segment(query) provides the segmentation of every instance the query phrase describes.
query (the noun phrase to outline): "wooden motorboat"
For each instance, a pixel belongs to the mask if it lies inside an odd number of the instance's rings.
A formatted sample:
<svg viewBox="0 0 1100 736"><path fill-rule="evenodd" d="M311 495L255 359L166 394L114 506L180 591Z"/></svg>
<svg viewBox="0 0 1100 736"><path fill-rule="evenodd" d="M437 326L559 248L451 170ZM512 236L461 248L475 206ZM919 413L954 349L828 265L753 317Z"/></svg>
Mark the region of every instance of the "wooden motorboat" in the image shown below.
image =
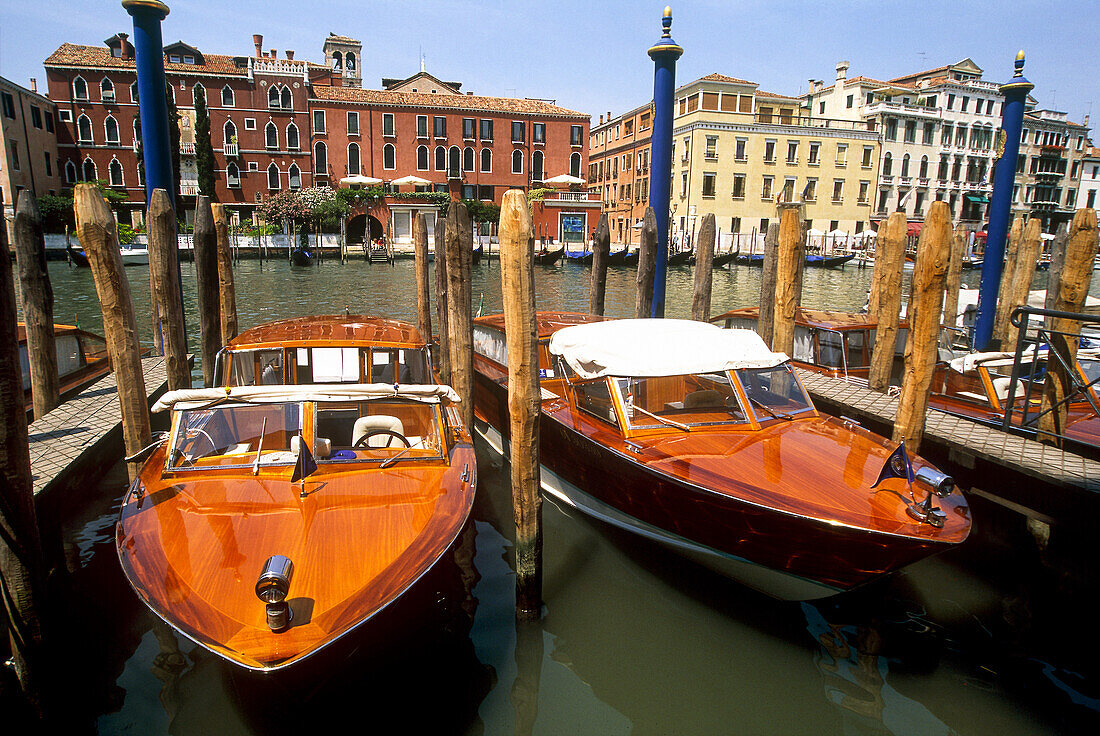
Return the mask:
<svg viewBox="0 0 1100 736"><path fill-rule="evenodd" d="M148 248L121 247L120 249L123 266L140 265L147 265L149 261ZM80 267L89 267L88 255L80 248L69 245L65 248L69 259L74 265Z"/></svg>
<svg viewBox="0 0 1100 736"><path fill-rule="evenodd" d="M543 489L551 496L594 517L652 539L752 587L781 599L811 599L846 591L964 541L972 525L966 501L949 479L920 457L907 458L899 446L848 421L819 415L784 355L771 353L754 332L679 320L600 320L587 315L540 312L537 318L542 393L540 435ZM506 347L502 316L479 318L474 323L477 430L501 453L508 438Z"/></svg>
<svg viewBox="0 0 1100 736"><path fill-rule="evenodd" d="M556 249L542 249L535 252L534 257L535 264L552 265L562 258L565 251L564 245Z"/></svg>
<svg viewBox="0 0 1100 736"><path fill-rule="evenodd" d="M60 395L62 401L73 397L109 373L111 369L104 338L69 325L55 324L54 329L56 347ZM32 408L29 360L25 325L21 322L17 324L25 407L29 414Z"/></svg>
<svg viewBox="0 0 1100 736"><path fill-rule="evenodd" d="M449 550L466 522L476 489L476 463L470 439L452 403L458 399L451 388L437 385L313 385L299 386L246 386L168 392L153 411L172 410L171 429L166 439L150 448L140 475L124 497L116 531L117 553L128 581L145 604L176 631L243 670L268 673L286 669L343 640L396 601Z"/></svg>

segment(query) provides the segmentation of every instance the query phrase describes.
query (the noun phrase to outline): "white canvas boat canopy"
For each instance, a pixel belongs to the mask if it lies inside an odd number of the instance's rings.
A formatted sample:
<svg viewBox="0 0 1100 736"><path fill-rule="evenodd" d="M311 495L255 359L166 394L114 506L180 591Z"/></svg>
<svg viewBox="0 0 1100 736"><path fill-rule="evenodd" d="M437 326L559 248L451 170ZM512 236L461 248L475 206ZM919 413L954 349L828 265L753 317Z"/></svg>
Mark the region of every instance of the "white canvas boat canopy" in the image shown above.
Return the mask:
<svg viewBox="0 0 1100 736"><path fill-rule="evenodd" d="M627 319L577 325L564 328L553 334L549 346L551 353L561 356L580 377L587 379L608 376L635 377L651 377L700 373L749 368L766 368L778 366L788 359L784 354L771 352L755 331L744 329L724 329L712 324L688 320L662 319Z"/></svg>
<svg viewBox="0 0 1100 736"><path fill-rule="evenodd" d="M245 386L178 390L166 392L152 408L153 413L168 410L193 410L221 401L235 401L247 403L322 402L343 402L390 398L404 398L433 403L444 401L458 403L461 399L451 387L444 385L398 385L374 383L369 384L303 385L277 385Z"/></svg>

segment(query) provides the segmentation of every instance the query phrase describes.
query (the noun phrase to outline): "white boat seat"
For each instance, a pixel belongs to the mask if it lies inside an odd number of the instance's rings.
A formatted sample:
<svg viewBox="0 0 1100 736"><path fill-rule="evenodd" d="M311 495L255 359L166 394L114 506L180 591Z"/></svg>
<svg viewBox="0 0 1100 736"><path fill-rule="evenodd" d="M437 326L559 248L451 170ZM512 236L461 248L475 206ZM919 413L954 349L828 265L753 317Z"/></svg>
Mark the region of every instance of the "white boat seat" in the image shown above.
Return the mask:
<svg viewBox="0 0 1100 736"><path fill-rule="evenodd" d="M354 422L351 446L356 446L361 439L373 430L386 430L404 436L404 430L402 422L396 417L385 415L362 416ZM381 434L368 439L368 447L387 447L401 444L398 440L385 434Z"/></svg>
<svg viewBox="0 0 1100 736"><path fill-rule="evenodd" d="M315 441L316 452L314 457L319 458L326 458L330 456L331 452L331 440L327 438L317 437ZM291 451L296 455L300 453L301 435L295 435L290 439Z"/></svg>
<svg viewBox="0 0 1100 736"><path fill-rule="evenodd" d="M706 389L704 390L698 390L687 394L684 399L683 405L685 409L708 407L723 407L724 403L722 396L718 391Z"/></svg>
<svg viewBox="0 0 1100 736"><path fill-rule="evenodd" d="M998 400L1003 401L1007 400L1009 385L1011 380L1010 377L1000 377L992 379L992 385ZM1020 390L1018 385L1016 395L1020 396Z"/></svg>
<svg viewBox="0 0 1100 736"><path fill-rule="evenodd" d="M226 455L239 455L248 453L251 449L251 444L246 442L236 444L226 449L223 454Z"/></svg>

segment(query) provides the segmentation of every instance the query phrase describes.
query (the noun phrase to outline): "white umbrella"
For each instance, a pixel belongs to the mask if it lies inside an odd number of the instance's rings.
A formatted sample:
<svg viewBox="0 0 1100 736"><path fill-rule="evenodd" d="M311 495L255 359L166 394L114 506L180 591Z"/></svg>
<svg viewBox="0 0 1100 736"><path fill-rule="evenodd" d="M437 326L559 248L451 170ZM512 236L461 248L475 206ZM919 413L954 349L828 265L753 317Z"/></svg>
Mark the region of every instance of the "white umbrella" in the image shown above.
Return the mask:
<svg viewBox="0 0 1100 736"><path fill-rule="evenodd" d="M584 184L586 180L584 179L567 174L563 174L544 180L544 184L565 184L569 185L574 184L579 185Z"/></svg>
<svg viewBox="0 0 1100 736"><path fill-rule="evenodd" d="M806 231L806 235L813 237L818 237L826 234L822 231L818 230L814 228L811 228Z"/></svg>
<svg viewBox="0 0 1100 736"><path fill-rule="evenodd" d="M371 185L383 183L383 180L376 178L363 175L356 175L340 179L340 183L344 185Z"/></svg>
<svg viewBox="0 0 1100 736"><path fill-rule="evenodd" d="M414 175L409 175L394 180L390 183L394 185L428 185L432 183L430 181Z"/></svg>

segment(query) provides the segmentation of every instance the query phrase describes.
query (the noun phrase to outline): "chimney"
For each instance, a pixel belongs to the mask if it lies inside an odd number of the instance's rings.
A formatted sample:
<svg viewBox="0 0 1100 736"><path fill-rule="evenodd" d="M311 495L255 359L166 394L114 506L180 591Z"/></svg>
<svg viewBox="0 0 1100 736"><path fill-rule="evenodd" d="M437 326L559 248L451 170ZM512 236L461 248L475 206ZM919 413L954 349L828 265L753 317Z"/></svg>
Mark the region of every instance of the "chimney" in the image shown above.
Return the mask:
<svg viewBox="0 0 1100 736"><path fill-rule="evenodd" d="M847 73L850 65L849 61L841 61L836 66L836 78L837 82L846 80Z"/></svg>
<svg viewBox="0 0 1100 736"><path fill-rule="evenodd" d="M292 50L288 50L285 52L287 60L293 60L294 56L294 51Z"/></svg>
<svg viewBox="0 0 1100 736"><path fill-rule="evenodd" d="M607 118L608 122L610 122L611 116L611 112L609 111L607 111Z"/></svg>
<svg viewBox="0 0 1100 736"><path fill-rule="evenodd" d="M1090 115L1086 114L1083 119L1083 126L1087 128L1089 125L1089 116ZM33 84L34 80L32 80Z"/></svg>
<svg viewBox="0 0 1100 736"><path fill-rule="evenodd" d="M253 39L255 47L255 57L260 59L263 55L261 49L262 48L263 38L262 34L254 34Z"/></svg>
<svg viewBox="0 0 1100 736"><path fill-rule="evenodd" d="M269 56L272 60L277 58L277 50L273 48L271 49L270 50Z"/></svg>
<svg viewBox="0 0 1100 736"><path fill-rule="evenodd" d="M30 81L30 87L31 91L37 93L37 82L36 78L31 77L29 81ZM1087 126L1087 115L1086 117L1085 123Z"/></svg>
<svg viewBox="0 0 1100 736"><path fill-rule="evenodd" d="M130 60L134 59L134 52L132 44L128 40L128 33L117 33L120 40L120 46L121 58L125 60Z"/></svg>

